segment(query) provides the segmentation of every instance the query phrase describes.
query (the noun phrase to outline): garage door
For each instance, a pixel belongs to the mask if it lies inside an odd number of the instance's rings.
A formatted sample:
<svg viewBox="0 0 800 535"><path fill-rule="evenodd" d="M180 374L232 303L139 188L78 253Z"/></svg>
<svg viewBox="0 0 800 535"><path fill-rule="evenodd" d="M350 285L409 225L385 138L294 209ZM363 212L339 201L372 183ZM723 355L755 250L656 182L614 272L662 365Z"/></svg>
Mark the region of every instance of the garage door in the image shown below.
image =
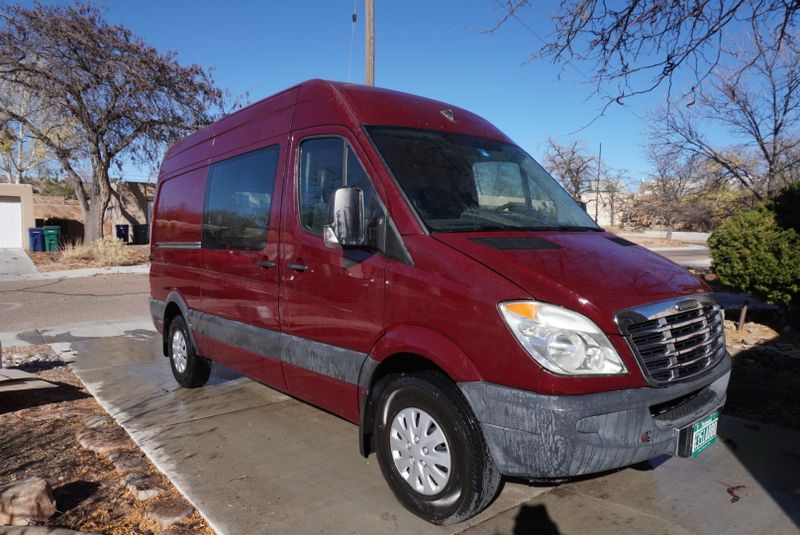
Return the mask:
<svg viewBox="0 0 800 535"><path fill-rule="evenodd" d="M18 199L0 198L0 248L22 248L22 219L21 204Z"/></svg>

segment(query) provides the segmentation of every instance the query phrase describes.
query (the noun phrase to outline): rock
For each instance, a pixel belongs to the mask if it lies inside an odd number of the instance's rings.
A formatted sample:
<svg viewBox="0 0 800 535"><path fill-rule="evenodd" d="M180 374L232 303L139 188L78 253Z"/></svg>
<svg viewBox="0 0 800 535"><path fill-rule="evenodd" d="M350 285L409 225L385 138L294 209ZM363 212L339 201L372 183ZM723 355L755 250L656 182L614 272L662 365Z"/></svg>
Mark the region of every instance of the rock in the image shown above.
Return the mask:
<svg viewBox="0 0 800 535"><path fill-rule="evenodd" d="M40 478L31 478L0 486L0 525L27 525L34 522L42 522L48 519L56 512L55 501L52 490L47 482Z"/></svg>
<svg viewBox="0 0 800 535"><path fill-rule="evenodd" d="M80 446L100 454L105 454L110 452L127 448L129 444L127 440L127 436L123 431L113 428L107 431L103 431L92 429L84 429L77 432L76 437Z"/></svg>
<svg viewBox="0 0 800 535"><path fill-rule="evenodd" d="M123 473L136 472L144 472L149 468L148 464L142 454L138 454L126 452L114 452L113 456L109 454L109 459L113 464L116 470Z"/></svg>
<svg viewBox="0 0 800 535"><path fill-rule="evenodd" d="M146 516L158 524L162 529L166 530L176 523L189 517L193 513L193 508L182 499L167 499L155 502L149 505L146 512Z"/></svg>
<svg viewBox="0 0 800 535"><path fill-rule="evenodd" d="M135 496L137 500L142 501L155 497L163 492L162 488L158 487L157 478L140 473L129 473L122 478L122 483L124 487Z"/></svg>
<svg viewBox="0 0 800 535"><path fill-rule="evenodd" d="M87 418L84 423L87 428L94 429L100 428L112 423L112 419L107 416L103 415L94 415Z"/></svg>

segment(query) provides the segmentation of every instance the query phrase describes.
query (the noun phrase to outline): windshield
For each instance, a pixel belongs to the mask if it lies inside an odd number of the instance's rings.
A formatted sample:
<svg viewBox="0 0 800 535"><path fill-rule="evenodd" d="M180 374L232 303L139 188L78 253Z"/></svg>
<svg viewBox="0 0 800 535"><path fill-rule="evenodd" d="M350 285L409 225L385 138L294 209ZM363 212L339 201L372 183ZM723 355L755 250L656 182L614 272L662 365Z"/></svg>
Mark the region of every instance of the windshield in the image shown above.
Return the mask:
<svg viewBox="0 0 800 535"><path fill-rule="evenodd" d="M367 130L400 186L429 231L448 232L526 230L601 230L589 216L537 162L517 146L479 137L436 131L392 127L370 126Z"/></svg>

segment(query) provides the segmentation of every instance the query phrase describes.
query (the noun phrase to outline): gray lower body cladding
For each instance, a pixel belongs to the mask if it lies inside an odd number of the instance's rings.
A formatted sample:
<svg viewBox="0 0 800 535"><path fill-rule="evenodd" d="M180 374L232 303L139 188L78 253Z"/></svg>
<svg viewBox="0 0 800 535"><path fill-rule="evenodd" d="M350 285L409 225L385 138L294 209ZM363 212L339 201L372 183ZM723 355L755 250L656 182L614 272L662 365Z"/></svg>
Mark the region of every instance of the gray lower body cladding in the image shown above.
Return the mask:
<svg viewBox="0 0 800 535"><path fill-rule="evenodd" d="M721 362L701 378L660 388L649 387L583 395L555 396L543 395L484 382L458 383L480 423L487 443L500 472L505 475L529 478L560 478L600 472L630 465L665 454L677 453L680 429L724 405L732 360L726 355Z"/></svg>

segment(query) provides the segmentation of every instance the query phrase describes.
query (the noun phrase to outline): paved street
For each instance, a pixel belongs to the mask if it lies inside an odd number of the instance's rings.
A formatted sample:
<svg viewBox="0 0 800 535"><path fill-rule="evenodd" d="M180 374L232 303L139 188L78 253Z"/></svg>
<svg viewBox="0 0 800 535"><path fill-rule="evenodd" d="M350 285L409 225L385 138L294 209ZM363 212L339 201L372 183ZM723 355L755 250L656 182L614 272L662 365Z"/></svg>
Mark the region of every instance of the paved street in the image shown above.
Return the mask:
<svg viewBox="0 0 800 535"><path fill-rule="evenodd" d="M695 245L687 247L665 249L667 248L654 248L653 250L659 254L668 258L674 262L684 267L707 268L711 265L708 248L700 245Z"/></svg>
<svg viewBox="0 0 800 535"><path fill-rule="evenodd" d="M0 332L28 330L48 326L71 324L102 320L114 320L147 315L149 311L147 303L149 292L148 276L141 274L116 274L58 280L22 280L5 282L0 277Z"/></svg>

